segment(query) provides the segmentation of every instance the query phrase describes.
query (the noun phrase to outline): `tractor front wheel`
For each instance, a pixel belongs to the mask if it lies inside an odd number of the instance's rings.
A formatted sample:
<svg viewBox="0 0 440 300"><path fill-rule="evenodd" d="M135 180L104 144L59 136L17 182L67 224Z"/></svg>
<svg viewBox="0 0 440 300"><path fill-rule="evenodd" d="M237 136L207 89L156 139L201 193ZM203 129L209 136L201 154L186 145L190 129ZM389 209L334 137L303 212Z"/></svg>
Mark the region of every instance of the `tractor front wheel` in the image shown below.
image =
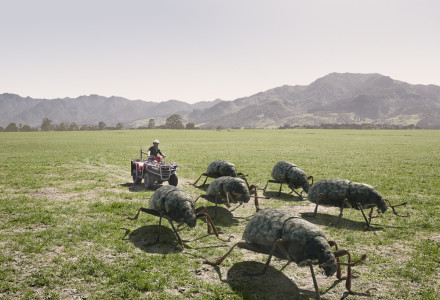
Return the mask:
<svg viewBox="0 0 440 300"><path fill-rule="evenodd" d="M178 177L176 173L172 174L174 175L171 175L168 181L169 185L176 186L177 186L178 182Z"/></svg>
<svg viewBox="0 0 440 300"><path fill-rule="evenodd" d="M137 173L136 169L133 169L132 172L132 176L134 184L140 184L142 180L142 178L137 177Z"/></svg>
<svg viewBox="0 0 440 300"><path fill-rule="evenodd" d="M144 184L147 189L151 188L154 184L154 178L151 174L145 173L144 178Z"/></svg>

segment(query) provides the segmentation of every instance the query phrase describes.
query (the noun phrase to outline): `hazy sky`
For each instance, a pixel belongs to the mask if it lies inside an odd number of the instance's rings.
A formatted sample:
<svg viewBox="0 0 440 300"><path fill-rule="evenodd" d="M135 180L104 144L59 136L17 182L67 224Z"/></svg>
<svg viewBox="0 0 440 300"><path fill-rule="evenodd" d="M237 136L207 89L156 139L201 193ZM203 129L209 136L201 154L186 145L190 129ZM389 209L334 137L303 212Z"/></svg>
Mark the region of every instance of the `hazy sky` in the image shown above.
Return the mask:
<svg viewBox="0 0 440 300"><path fill-rule="evenodd" d="M332 72L377 73L413 84L440 84L440 0L434 0L305 0L301 1L289 0L138 0L134 1L94 0L0 0L0 93L14 93L35 98L60 98L94 94L159 102L174 99L191 103L217 99L232 100L284 85L306 85Z"/></svg>

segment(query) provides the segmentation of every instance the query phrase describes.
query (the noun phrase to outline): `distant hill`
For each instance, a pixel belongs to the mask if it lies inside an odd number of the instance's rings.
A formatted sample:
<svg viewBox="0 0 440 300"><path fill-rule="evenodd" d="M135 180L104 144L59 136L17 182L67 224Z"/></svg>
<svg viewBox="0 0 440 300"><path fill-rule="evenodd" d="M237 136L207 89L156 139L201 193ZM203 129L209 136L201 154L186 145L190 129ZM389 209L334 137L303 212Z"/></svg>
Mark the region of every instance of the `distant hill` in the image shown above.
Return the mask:
<svg viewBox="0 0 440 300"><path fill-rule="evenodd" d="M159 103L139 100L130 100L119 97L106 97L95 95L50 100L42 99L25 98L12 94L0 94L0 125L4 127L12 122L26 124L38 127L44 118L49 118L54 124L74 122L78 124L97 124L102 121L111 126L122 122L126 128L148 125L148 118L163 120L172 114L180 114L186 122L192 122L201 127L214 128L221 126L225 128L237 127L256 128L264 128L284 126L334 124L385 124L403 126L414 125L428 129L440 129L440 87L435 85L413 85L378 74L333 73L318 79L308 86L282 86L232 101L223 101L219 99L191 104L176 100L171 100Z"/></svg>
<svg viewBox="0 0 440 300"><path fill-rule="evenodd" d="M88 124L97 125L101 120L108 125L114 125L118 123L123 123L128 128L132 122L142 120L148 125L148 118L167 117L173 114L178 114L185 115L195 109L206 109L222 100L200 102L193 104L175 100L171 100L159 103L139 100L130 100L119 97L105 97L97 95L83 96L75 98L51 99L53 100L43 99L24 98L14 94L0 94L0 125L4 127L13 122L17 124L21 123L36 127L40 126L44 118L49 118L54 124L67 123Z"/></svg>
<svg viewBox="0 0 440 300"><path fill-rule="evenodd" d="M283 86L230 102L221 102L207 109L194 111L187 117L195 123L205 123L205 126L242 127L266 127L288 125L313 125L318 126L322 124L360 124L364 123L375 124L386 124L404 126L413 124L423 128L440 128L440 87L433 85L413 85L378 74L371 74L333 73L319 79L307 86Z"/></svg>

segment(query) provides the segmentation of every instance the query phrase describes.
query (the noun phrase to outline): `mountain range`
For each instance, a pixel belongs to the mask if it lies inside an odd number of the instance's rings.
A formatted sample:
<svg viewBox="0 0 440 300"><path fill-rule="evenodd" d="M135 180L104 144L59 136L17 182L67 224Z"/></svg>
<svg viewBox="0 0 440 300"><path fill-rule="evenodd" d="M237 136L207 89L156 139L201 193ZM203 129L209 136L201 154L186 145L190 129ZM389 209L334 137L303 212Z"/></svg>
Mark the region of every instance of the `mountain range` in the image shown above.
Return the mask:
<svg viewBox="0 0 440 300"><path fill-rule="evenodd" d="M5 126L12 122L38 127L44 118L49 118L54 124L74 122L78 124L97 124L102 121L109 125L121 123L127 128L147 126L149 119L154 118L156 125L163 124L168 116L175 114L181 115L184 121L193 123L202 128L215 128L219 126L226 128L272 128L282 126L318 126L322 124L383 124L403 126L414 125L427 129L440 129L440 86L432 85L414 85L377 74L331 73L305 86L299 85L291 86L285 85L232 101L217 100L200 102L192 104L176 100L170 100L158 103L139 100L130 100L120 97L105 97L97 95L81 96L77 98L45 99L24 98L14 94L0 94L0 125Z"/></svg>

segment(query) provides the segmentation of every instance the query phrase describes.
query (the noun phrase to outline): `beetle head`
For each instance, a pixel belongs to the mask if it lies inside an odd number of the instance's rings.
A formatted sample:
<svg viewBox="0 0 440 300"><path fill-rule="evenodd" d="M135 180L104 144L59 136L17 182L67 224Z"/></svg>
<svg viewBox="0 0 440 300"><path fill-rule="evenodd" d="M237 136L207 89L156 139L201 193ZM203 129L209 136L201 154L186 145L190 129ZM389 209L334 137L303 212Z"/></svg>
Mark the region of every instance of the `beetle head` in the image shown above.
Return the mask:
<svg viewBox="0 0 440 300"><path fill-rule="evenodd" d="M374 199L374 201L376 204L379 210L383 213L384 213L387 211L388 207L386 203L384 198L375 190L372 190L370 193L371 200L372 199Z"/></svg>
<svg viewBox="0 0 440 300"><path fill-rule="evenodd" d="M179 205L175 207L171 210L170 216L171 216L173 220L179 221L183 221L185 223L190 227L195 227L196 225L196 217L195 213L194 204L192 201L188 200L184 201L179 201Z"/></svg>
<svg viewBox="0 0 440 300"><path fill-rule="evenodd" d="M302 187L304 191L304 192L308 193L308 192L310 188L310 183L307 181L305 181L302 186Z"/></svg>
<svg viewBox="0 0 440 300"><path fill-rule="evenodd" d="M194 204L193 202L187 202L188 206L187 205L187 209L184 210L184 216L183 218L185 223L190 227L195 227L196 225L196 218Z"/></svg>
<svg viewBox="0 0 440 300"><path fill-rule="evenodd" d="M307 248L309 252L310 258L314 259L318 259L318 263L323 266L322 267L326 276L329 277L333 275L337 270L337 264L336 259L331 248L329 244L325 238L321 236L317 236L312 240L307 243Z"/></svg>
<svg viewBox="0 0 440 300"><path fill-rule="evenodd" d="M249 202L250 198L250 193L245 181L242 179L237 179L234 181L233 190L231 193L234 199L238 202L242 202L246 203Z"/></svg>
<svg viewBox="0 0 440 300"><path fill-rule="evenodd" d="M242 202L246 203L249 202L250 198L250 195L248 191L247 192L241 193L233 192L231 193L234 199L238 202Z"/></svg>

